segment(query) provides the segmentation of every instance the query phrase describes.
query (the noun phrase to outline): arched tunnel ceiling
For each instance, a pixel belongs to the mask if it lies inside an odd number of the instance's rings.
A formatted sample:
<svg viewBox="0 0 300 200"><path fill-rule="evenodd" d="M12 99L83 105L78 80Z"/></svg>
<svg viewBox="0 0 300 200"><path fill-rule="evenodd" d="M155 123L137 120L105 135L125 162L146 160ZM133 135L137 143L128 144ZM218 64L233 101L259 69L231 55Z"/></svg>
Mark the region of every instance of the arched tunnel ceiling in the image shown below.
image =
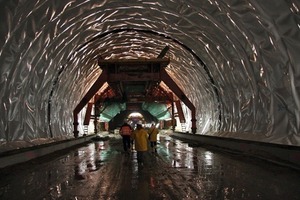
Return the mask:
<svg viewBox="0 0 300 200"><path fill-rule="evenodd" d="M245 139L284 144L300 145L299 132L300 128L299 63L299 1L287 0L265 1L247 0L213 0L127 1L118 0L104 1L89 0L67 1L54 0L0 1L1 37L0 42L1 96L0 137L1 141L32 140L39 138L53 138L73 135L73 110L102 71L97 65L97 58L155 58L167 44L170 48L168 55L172 61L166 70L197 108L197 134Z"/></svg>

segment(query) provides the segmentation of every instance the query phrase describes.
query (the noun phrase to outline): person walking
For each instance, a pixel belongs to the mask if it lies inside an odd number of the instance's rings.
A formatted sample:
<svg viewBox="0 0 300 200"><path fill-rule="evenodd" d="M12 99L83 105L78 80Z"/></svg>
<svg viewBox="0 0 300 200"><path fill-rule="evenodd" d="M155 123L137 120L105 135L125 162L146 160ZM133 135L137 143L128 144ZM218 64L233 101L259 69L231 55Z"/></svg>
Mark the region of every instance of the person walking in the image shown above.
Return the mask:
<svg viewBox="0 0 300 200"><path fill-rule="evenodd" d="M157 136L159 132L159 131L155 126L155 124L152 124L152 125L148 131L150 144L152 153L156 153L157 151Z"/></svg>
<svg viewBox="0 0 300 200"><path fill-rule="evenodd" d="M147 131L143 128L141 124L137 124L137 128L136 129L133 133L132 136L133 141L134 139L135 149L137 152L137 158L138 164L143 166L144 162L144 154L147 152L148 148L148 135Z"/></svg>
<svg viewBox="0 0 300 200"><path fill-rule="evenodd" d="M130 150L131 140L132 128L129 124L125 122L120 128L119 132L122 137L123 144L123 148L125 152L128 152Z"/></svg>

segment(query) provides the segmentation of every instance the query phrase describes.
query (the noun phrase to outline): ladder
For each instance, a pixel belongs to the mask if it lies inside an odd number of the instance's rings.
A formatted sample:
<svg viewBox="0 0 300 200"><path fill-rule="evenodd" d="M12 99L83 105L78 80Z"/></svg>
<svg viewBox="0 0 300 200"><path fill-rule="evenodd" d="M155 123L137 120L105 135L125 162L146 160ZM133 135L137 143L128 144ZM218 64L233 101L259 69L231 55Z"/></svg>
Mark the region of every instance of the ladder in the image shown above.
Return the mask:
<svg viewBox="0 0 300 200"><path fill-rule="evenodd" d="M185 123L181 123L182 132L186 132L186 124Z"/></svg>
<svg viewBox="0 0 300 200"><path fill-rule="evenodd" d="M182 108L180 101L175 101L176 106L177 110L178 118L179 116L180 123L185 123L186 122L184 114Z"/></svg>
<svg viewBox="0 0 300 200"><path fill-rule="evenodd" d="M88 125L84 125L83 129L84 131L84 135L88 135Z"/></svg>

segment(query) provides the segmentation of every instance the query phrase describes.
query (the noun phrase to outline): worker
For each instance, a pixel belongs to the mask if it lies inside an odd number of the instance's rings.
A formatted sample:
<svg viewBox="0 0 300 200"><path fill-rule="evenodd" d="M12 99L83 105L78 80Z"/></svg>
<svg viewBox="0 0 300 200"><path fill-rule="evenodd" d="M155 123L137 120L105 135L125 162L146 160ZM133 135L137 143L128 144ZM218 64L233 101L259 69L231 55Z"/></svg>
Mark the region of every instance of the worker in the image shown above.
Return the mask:
<svg viewBox="0 0 300 200"><path fill-rule="evenodd" d="M148 131L150 144L152 153L156 153L157 151L157 136L159 132L160 131L156 128L155 124L152 124L152 125Z"/></svg>
<svg viewBox="0 0 300 200"><path fill-rule="evenodd" d="M125 152L129 153L131 142L132 127L126 122L120 127L120 128L119 132L122 137L123 144L123 148Z"/></svg>
<svg viewBox="0 0 300 200"><path fill-rule="evenodd" d="M135 149L137 152L137 160L139 165L143 166L144 162L144 154L147 152L148 148L148 135L147 131L143 128L141 124L137 124L136 129L133 133L132 135L132 139L134 140L135 145Z"/></svg>

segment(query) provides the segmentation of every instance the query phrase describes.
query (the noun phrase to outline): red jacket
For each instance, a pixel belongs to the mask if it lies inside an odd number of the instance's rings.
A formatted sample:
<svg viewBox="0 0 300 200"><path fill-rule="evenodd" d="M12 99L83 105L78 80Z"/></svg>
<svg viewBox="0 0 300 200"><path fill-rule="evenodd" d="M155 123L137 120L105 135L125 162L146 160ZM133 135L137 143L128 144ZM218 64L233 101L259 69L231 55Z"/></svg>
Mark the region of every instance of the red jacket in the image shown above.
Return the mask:
<svg viewBox="0 0 300 200"><path fill-rule="evenodd" d="M122 125L122 128L121 126L119 133L120 131L120 135L125 136L126 135L130 136L132 131L132 130L131 126L127 124L128 125Z"/></svg>

